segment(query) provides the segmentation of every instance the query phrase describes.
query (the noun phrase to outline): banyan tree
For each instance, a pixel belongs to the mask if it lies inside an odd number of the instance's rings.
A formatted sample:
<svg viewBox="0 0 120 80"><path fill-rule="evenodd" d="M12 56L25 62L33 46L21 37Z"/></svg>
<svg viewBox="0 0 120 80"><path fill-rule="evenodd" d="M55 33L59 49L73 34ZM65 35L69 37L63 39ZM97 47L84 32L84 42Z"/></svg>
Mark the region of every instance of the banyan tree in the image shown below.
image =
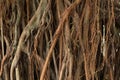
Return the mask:
<svg viewBox="0 0 120 80"><path fill-rule="evenodd" d="M120 0L0 0L0 80L120 80Z"/></svg>

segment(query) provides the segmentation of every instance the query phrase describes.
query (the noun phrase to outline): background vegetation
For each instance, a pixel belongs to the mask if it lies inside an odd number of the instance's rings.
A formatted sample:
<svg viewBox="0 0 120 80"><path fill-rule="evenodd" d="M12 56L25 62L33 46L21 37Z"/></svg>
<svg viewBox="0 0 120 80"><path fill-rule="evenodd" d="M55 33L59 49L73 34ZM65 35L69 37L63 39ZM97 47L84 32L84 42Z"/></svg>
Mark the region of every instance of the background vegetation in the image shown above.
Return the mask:
<svg viewBox="0 0 120 80"><path fill-rule="evenodd" d="M0 80L120 80L120 0L0 0Z"/></svg>

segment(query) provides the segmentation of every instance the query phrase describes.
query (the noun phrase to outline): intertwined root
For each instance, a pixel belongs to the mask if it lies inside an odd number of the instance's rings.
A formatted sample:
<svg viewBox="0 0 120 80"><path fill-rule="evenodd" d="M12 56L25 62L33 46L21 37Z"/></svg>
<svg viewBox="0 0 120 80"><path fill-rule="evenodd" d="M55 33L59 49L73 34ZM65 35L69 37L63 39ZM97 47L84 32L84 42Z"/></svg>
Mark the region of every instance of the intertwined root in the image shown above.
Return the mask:
<svg viewBox="0 0 120 80"><path fill-rule="evenodd" d="M120 0L0 0L0 79L5 80L63 80L101 80L105 79L110 80L118 80L120 71L119 66L120 56L119 51L120 53L120 27L119 29L120 23L119 24L120 16L119 18L120 9Z"/></svg>

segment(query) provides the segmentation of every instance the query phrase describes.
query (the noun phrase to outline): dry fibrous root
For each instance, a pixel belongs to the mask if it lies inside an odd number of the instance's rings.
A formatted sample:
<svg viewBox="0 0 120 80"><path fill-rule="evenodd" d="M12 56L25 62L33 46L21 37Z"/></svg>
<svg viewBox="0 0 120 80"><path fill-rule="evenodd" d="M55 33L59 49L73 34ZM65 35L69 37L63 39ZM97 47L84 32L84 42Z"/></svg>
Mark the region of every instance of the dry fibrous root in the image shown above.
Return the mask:
<svg viewBox="0 0 120 80"><path fill-rule="evenodd" d="M0 58L0 80L45 80L100 80L106 79L109 80L118 80L120 71L118 64L119 64L120 56L119 54L120 50L120 30L119 26L120 26L119 22L120 18L119 16L120 10L120 0L103 0L105 1L97 0L0 0Z"/></svg>

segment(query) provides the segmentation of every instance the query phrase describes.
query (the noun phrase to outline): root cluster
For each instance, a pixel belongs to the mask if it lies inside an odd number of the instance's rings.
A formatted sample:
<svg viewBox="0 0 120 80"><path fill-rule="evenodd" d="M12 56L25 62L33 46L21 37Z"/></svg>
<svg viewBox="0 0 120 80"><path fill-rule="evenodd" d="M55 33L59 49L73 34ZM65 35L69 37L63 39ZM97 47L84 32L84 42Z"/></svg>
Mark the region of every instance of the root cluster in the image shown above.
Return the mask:
<svg viewBox="0 0 120 80"><path fill-rule="evenodd" d="M0 80L119 80L120 78L120 49L120 22L119 24L120 18L120 0L0 0Z"/></svg>

